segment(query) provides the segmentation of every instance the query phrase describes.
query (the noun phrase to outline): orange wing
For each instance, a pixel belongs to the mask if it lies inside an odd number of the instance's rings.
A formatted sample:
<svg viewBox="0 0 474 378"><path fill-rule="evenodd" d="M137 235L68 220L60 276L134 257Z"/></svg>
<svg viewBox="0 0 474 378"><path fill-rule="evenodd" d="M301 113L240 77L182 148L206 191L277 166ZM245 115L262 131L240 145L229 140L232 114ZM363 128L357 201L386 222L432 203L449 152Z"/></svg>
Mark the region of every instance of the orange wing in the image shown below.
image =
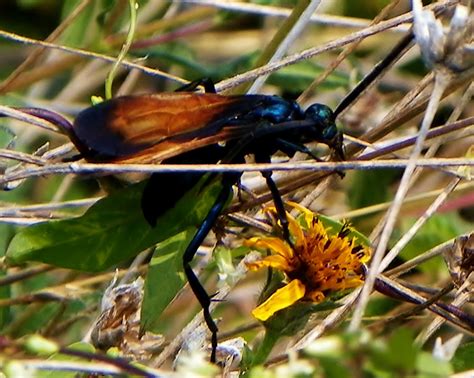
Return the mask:
<svg viewBox="0 0 474 378"><path fill-rule="evenodd" d="M211 135L183 140L179 138L171 138L141 150L134 154L110 160L119 163L130 163L139 164L156 163L184 153L190 151L213 144L224 142L241 137L249 132L249 128L253 128L253 125L244 125L238 128L232 127L225 127Z"/></svg>
<svg viewBox="0 0 474 378"><path fill-rule="evenodd" d="M117 160L150 161L150 154L166 151L173 156L181 152L170 152L179 149L183 143L192 143L186 149L198 148L192 144L197 143L201 146L222 141L221 136L216 140L216 135L224 126L225 122L235 114L247 111L252 105L245 96L224 96L215 94L176 93L118 97L89 108L80 113L74 123L75 144L88 160L96 160L108 161ZM208 137L209 141L203 142ZM163 160L160 158L152 160Z"/></svg>

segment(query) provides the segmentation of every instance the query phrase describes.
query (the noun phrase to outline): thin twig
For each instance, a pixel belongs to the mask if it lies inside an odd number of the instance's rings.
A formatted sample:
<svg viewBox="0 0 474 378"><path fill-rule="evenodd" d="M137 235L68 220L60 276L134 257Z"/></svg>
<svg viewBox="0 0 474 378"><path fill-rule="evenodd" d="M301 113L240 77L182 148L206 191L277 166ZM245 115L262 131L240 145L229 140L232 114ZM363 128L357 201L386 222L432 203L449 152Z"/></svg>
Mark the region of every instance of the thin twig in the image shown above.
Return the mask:
<svg viewBox="0 0 474 378"><path fill-rule="evenodd" d="M17 119L30 124L38 126L46 130L51 131L57 133L63 133L63 131L57 126L38 117L30 115L25 112L6 106L0 105L0 114L3 116L7 116L11 118Z"/></svg>
<svg viewBox="0 0 474 378"><path fill-rule="evenodd" d="M0 37L21 43L34 45L62 51L84 57L97 59L112 63L116 62L116 57L113 57L102 54L96 53L81 49L69 47L52 43L50 43L39 40L0 30ZM122 66L132 69L132 68L140 70L142 72L152 76L156 76L166 78L183 84L187 82L176 76L167 73L160 70L147 67L125 60L121 61Z"/></svg>
<svg viewBox="0 0 474 378"><path fill-rule="evenodd" d="M392 205L387 213L385 225L380 236L380 238L371 261L371 267L367 276L358 302L351 320L350 328L353 332L359 328L366 307L378 273L382 272L389 261L395 257L391 255L391 259L386 259L382 260L401 208L403 203L403 200L407 193L412 174L415 170L425 139L433 120L444 91L449 80L443 75L436 75L435 86L426 111L417 140L403 175Z"/></svg>
<svg viewBox="0 0 474 378"><path fill-rule="evenodd" d="M7 275L0 278L0 286L4 286L13 284L13 283L21 281L52 270L55 267L48 265L40 265L27 269L19 270L19 271L7 274Z"/></svg>
<svg viewBox="0 0 474 378"><path fill-rule="evenodd" d="M405 168L410 164L410 160L403 159L399 160L387 159L389 160L365 161L319 162L272 163L264 164L170 164L113 164L67 163L52 164L47 166L33 167L3 175L0 179L0 185L13 181L30 177L49 175L68 174L113 174L137 172L142 173L173 172L215 172L292 171L296 170L315 171L326 171L365 170L383 168ZM430 159L417 159L413 167L437 168L456 167L469 167L474 166L474 159L462 158L434 158ZM452 175L460 175L454 171Z"/></svg>
<svg viewBox="0 0 474 378"><path fill-rule="evenodd" d="M452 248L454 239L452 239L437 246L427 251L392 269L385 272L386 277L395 278L415 268L422 263L427 261L437 256L441 255Z"/></svg>
<svg viewBox="0 0 474 378"><path fill-rule="evenodd" d="M35 63L44 51L46 50L45 47L41 47L32 51L24 61L0 84L0 93L3 93L9 90L10 85L24 72L26 68ZM83 0L73 8L71 12L61 23L45 40L45 42L52 42L56 40L70 25L82 12L89 4L92 0Z"/></svg>
<svg viewBox="0 0 474 378"><path fill-rule="evenodd" d="M88 198L54 203L54 202L47 203L43 203L31 205L18 205L12 204L6 207L0 207L0 216L5 216L12 215L18 212L37 212L57 210L63 210L69 208L73 208L88 207L92 205L96 202L103 197L96 197L92 198Z"/></svg>
<svg viewBox="0 0 474 378"><path fill-rule="evenodd" d="M260 76L271 73L294 63L311 58L322 53L341 47L353 42L376 34L404 23L409 23L413 21L413 15L409 13L380 23L349 35L327 43L320 46L308 49L296 54L290 55L277 62L269 64L233 77L230 79L222 81L215 86L218 91L224 91L237 86L247 81L253 80ZM435 11L456 5L459 1L449 0L444 2L429 6L426 8Z"/></svg>
<svg viewBox="0 0 474 378"><path fill-rule="evenodd" d="M388 209L392 202L388 201L386 202L380 203L373 205L337 214L331 215L331 218L336 219L349 219L371 214L383 211ZM428 200L439 195L445 189L438 189L410 196L405 197L404 201L404 205ZM462 192L468 192L474 190L474 182L467 182L457 186L454 191L455 193Z"/></svg>
<svg viewBox="0 0 474 378"><path fill-rule="evenodd" d="M313 93L316 88L348 57L359 45L363 41L361 40L353 43L345 47L333 61L331 61L330 65L325 68L324 72L316 77L313 81L300 95L297 100L300 103L305 103ZM382 10L370 23L369 25L373 25L376 24L385 18L398 3L401 0L396 0L391 2L385 7ZM376 84L376 81L374 80L371 85L372 86ZM396 62L392 61L391 66ZM376 79L380 80L381 76Z"/></svg>
<svg viewBox="0 0 474 378"><path fill-rule="evenodd" d="M200 4L213 6L222 9L248 13L258 14L266 16L281 17L288 17L292 11L286 8L267 5L237 1L205 0L182 0L183 2ZM361 28L369 26L369 21L366 19L351 17L346 17L327 14L313 14L310 19L310 21L318 24L336 27ZM405 32L409 29L401 25L398 27L393 29L392 31Z"/></svg>
<svg viewBox="0 0 474 378"><path fill-rule="evenodd" d="M16 161L30 164L39 165L44 165L48 162L46 160L40 157L22 152L6 149L0 149L0 158L2 158Z"/></svg>
<svg viewBox="0 0 474 378"><path fill-rule="evenodd" d="M456 291L456 295L455 299L451 303L453 306L460 307L464 305L472 297L474 280L474 273L472 272L467 278L462 286ZM441 317L437 317L417 336L416 341L417 343L422 344L426 343L429 339L447 320Z"/></svg>
<svg viewBox="0 0 474 378"><path fill-rule="evenodd" d="M45 371L56 372L84 373L89 373L95 375L99 374L103 375L118 376L123 376L124 372L121 368L104 363L94 363L82 361L77 362L75 361L40 360L24 359L18 360L11 359L6 367L10 367L13 364L18 367L24 366L28 369ZM169 377L168 373L165 377Z"/></svg>
<svg viewBox="0 0 474 378"><path fill-rule="evenodd" d="M293 345L289 350L296 351L303 349L315 340L326 332L332 329L342 322L350 311L357 299L362 289L358 288L355 290L344 299L342 306L331 312L328 316L324 318L322 322L312 329Z"/></svg>
<svg viewBox="0 0 474 378"><path fill-rule="evenodd" d="M453 191L460 181L459 177L452 180L423 214L403 235L398 241L391 249L389 253L385 256L380 264L379 270L383 272L409 242L419 230L433 214L437 211L440 206L444 203L448 196Z"/></svg>
<svg viewBox="0 0 474 378"><path fill-rule="evenodd" d="M306 26L309 22L312 15L320 5L321 0L315 0L307 1L300 0L294 8L290 16L286 19L285 23L294 21L293 25L285 25L281 27L288 26L289 30L284 29L284 34L278 46L275 46L275 51L266 64L270 64L279 61L287 52L299 36L304 30ZM256 79L247 92L249 94L254 94L260 91L261 88L268 77L268 75L261 75ZM283 29L280 29L277 34L278 36L283 30ZM272 40L269 46L271 46L274 41Z"/></svg>

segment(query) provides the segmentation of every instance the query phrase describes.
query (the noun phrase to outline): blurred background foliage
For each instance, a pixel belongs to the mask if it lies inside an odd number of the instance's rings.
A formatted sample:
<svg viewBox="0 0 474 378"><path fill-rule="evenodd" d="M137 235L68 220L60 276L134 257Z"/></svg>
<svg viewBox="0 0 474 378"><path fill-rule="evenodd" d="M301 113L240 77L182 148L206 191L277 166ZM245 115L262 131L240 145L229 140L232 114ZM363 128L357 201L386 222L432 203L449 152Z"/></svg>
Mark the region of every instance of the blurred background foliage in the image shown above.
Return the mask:
<svg viewBox="0 0 474 378"><path fill-rule="evenodd" d="M193 3L140 1L137 34L126 58L189 80L210 76L216 83L254 68L262 52L282 22L281 18L202 6ZM104 96L104 82L111 65L100 61L48 50L32 65L7 87L0 86L1 105L46 107L72 118L82 109L89 106L91 95ZM0 322L2 334L14 338L36 332L69 345L79 340L98 312L98 304L110 277L104 275L103 279L85 287L77 297L44 303L40 300L1 307ZM68 26L55 43L117 57L128 25L128 1L118 0L94 0ZM339 219L351 211L391 201L401 177L401 170L376 170L347 172L345 180L334 180L327 191L311 203L311 209ZM411 52L345 116L340 125L346 134L358 137L376 125L392 105L417 84L429 70L417 52ZM434 376L435 372L424 372L419 362L425 358L428 366L433 358L419 350L394 357L413 341L412 332L399 331L387 339L380 335L381 352L370 351L371 360L351 350L325 358L318 355L317 361L325 376L350 376L350 366L365 358L368 376L391 376L390 371L416 372L417 376ZM42 41L83 2L79 0L0 0L0 29ZM401 36L400 32L386 32L363 41L317 89L308 103L318 101L334 107L364 74L389 51ZM14 190L0 193L1 206L38 204L99 197L104 193L94 179L53 176L25 182ZM461 190L455 197L458 201L448 201L442 210L427 223L404 249L397 262L407 261L437 245L472 230L472 198ZM340 52L331 51L283 68L272 74L261 92L296 99ZM49 141L51 149L66 142L66 138L5 120L0 120L0 147L31 153ZM50 273L46 272L0 288L3 299L26 298L29 294L89 278L90 274L56 268ZM114 82L114 93L137 93L175 90L180 84L161 77L130 73L122 68ZM325 2L324 13L336 15L367 25L390 1L385 0ZM311 23L288 53L293 53L337 38L359 28ZM0 37L0 80L4 81L32 53L32 48ZM437 283L446 281L449 276L442 258L429 260L412 271L409 277L420 284L437 287ZM217 314L223 318L221 329L228 331L248 323L251 303L236 298L232 306L219 308ZM185 311L190 297L189 292L164 313L162 321L170 335L176 333L191 315ZM392 238L393 245L418 218L429 202L422 198L405 206ZM442 172L423 172L410 194L416 195L443 187L447 180ZM388 316L398 308L400 303L378 295L367 309L367 319ZM358 230L368 236L384 214L379 210L349 218ZM83 205L25 214L42 221L54 218L66 218L83 213ZM24 227L17 218L0 223L0 247L3 254L16 231ZM472 356L472 345L465 344L453 366L441 366L442 374L464 370ZM469 140L456 140L441 147L439 157L463 156L470 145ZM255 298L260 282L253 276L236 290L236 297ZM414 117L398 131L396 137L412 134L419 127L420 117ZM262 1L250 2L254 4L293 7L297 1ZM408 1L400 1L388 15L395 16L409 11ZM439 124L443 124L456 101L452 97L439 115ZM336 371L334 359L343 356L348 362L346 372ZM310 189L304 187L290 197L300 201ZM5 268L4 275L34 266L26 263L21 268ZM417 330L423 325L423 319L414 319L410 324ZM2 161L2 170L13 165L11 161ZM446 326L441 332L449 336L451 331ZM472 105L465 116L473 116ZM243 182L253 182L250 174ZM250 338L255 337L256 331L249 331ZM125 269L126 263L116 265Z"/></svg>

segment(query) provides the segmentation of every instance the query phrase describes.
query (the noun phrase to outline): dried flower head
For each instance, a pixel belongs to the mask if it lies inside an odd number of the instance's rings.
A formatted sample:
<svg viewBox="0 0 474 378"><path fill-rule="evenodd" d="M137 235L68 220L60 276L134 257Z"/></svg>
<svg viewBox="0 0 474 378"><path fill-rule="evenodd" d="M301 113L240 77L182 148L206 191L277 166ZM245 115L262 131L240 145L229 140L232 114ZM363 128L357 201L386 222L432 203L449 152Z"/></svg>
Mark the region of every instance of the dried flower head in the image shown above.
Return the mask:
<svg viewBox="0 0 474 378"><path fill-rule="evenodd" d="M414 31L415 37L426 63L432 66L443 67L456 72L465 70L473 66L473 56L472 51L468 49L469 44L472 40L474 25L473 17L468 7L461 5L456 6L454 13L447 28L445 28L441 22L431 10L424 9L421 0L413 0L412 3L414 18Z"/></svg>

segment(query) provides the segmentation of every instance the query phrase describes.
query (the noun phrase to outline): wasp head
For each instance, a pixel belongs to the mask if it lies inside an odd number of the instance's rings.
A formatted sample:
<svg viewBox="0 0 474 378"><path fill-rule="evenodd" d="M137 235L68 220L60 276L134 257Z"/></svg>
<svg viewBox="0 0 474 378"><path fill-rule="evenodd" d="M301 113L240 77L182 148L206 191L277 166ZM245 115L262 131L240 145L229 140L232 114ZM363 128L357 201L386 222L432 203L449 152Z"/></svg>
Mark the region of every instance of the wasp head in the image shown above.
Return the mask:
<svg viewBox="0 0 474 378"><path fill-rule="evenodd" d="M323 143L334 149L336 153L341 160L345 160L345 156L343 146L343 134L337 129L334 112L327 105L316 103L307 108L304 114L305 120L312 121L313 125L311 129L311 138L316 141Z"/></svg>

